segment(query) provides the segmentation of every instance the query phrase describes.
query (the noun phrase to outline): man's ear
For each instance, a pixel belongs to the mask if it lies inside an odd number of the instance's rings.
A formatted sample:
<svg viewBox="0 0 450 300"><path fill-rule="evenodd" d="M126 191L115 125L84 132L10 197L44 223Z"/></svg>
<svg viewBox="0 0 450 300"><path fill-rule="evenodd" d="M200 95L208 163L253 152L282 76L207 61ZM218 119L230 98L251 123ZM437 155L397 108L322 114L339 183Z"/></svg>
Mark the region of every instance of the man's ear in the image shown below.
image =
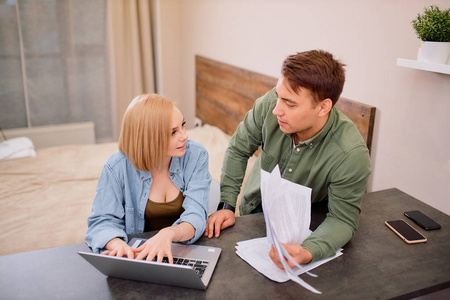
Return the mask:
<svg viewBox="0 0 450 300"><path fill-rule="evenodd" d="M319 115L322 116L328 115L332 108L333 104L331 99L328 98L323 100L319 103L320 107Z"/></svg>

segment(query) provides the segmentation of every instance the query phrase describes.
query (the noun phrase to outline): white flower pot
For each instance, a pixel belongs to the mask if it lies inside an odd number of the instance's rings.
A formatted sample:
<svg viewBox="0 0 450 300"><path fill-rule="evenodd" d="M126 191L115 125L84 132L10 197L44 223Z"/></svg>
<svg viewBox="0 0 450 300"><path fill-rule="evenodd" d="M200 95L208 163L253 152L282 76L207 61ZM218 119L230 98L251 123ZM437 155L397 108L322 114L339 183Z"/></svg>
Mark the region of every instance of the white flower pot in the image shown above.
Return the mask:
<svg viewBox="0 0 450 300"><path fill-rule="evenodd" d="M450 54L450 42L429 42L423 41L420 49L419 50L418 61L430 62L440 64L446 64Z"/></svg>

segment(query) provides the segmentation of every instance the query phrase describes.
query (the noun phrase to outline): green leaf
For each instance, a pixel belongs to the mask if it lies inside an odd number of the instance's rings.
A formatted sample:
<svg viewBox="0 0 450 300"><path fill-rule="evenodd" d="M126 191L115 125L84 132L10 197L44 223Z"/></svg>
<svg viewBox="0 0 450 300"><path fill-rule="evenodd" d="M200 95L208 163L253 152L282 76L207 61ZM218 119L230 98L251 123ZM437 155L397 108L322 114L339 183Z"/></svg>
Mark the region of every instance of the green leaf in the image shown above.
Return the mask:
<svg viewBox="0 0 450 300"><path fill-rule="evenodd" d="M416 18L411 21L413 28L416 32L419 38L423 41L450 42L450 8L444 10L440 10L438 6L431 5L429 8L425 7L423 14L418 14Z"/></svg>

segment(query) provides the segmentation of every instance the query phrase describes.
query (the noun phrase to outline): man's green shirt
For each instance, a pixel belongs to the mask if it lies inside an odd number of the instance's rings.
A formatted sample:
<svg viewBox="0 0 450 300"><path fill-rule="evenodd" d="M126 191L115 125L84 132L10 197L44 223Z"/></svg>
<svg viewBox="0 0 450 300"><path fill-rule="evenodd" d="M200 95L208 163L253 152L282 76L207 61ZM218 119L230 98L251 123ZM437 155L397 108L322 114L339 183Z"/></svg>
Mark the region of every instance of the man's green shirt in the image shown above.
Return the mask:
<svg viewBox="0 0 450 300"><path fill-rule="evenodd" d="M363 139L352 121L336 108L332 108L327 122L318 134L294 147L291 135L283 133L279 128L277 118L272 112L276 105L277 97L274 88L265 95L257 100L238 127L231 139L225 155L221 178L221 201L229 204L235 207L246 169L248 159L261 145L261 151L249 175L244 188L240 211L241 215L249 214L261 203L260 182L260 169L270 172L279 164L282 178L312 188L311 201L316 202L328 200L328 214L323 223L301 245L312 253L314 261L334 255L337 250L348 242L357 229L362 198L366 190L368 178L371 172L369 152Z"/></svg>

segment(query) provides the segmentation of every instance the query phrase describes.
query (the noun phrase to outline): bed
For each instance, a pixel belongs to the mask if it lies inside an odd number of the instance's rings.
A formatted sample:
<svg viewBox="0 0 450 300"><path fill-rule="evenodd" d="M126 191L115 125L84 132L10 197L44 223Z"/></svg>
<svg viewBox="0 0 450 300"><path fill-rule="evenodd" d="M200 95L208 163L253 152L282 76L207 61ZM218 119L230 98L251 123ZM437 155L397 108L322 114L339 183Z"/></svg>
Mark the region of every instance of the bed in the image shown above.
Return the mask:
<svg viewBox="0 0 450 300"><path fill-rule="evenodd" d="M5 255L84 242L84 235L87 229L86 220L90 212L98 179L106 159L117 149L117 143L86 145L70 145L36 149L37 156L0 162L0 202L2 206L0 218L0 255ZM213 181L211 187L210 212L214 211L218 202L220 171L224 153L230 137L246 113L252 106L256 98L260 97L276 84L276 78L271 77L233 66L200 56L196 56L196 114L202 121L202 126L188 130L189 138L202 143L209 152L210 160L210 171ZM370 148L375 108L345 99L341 101L342 108L353 120ZM249 160L247 174L256 159L256 155Z"/></svg>
<svg viewBox="0 0 450 300"><path fill-rule="evenodd" d="M36 149L36 157L30 157L0 162L0 202L2 206L0 213L0 225L2 229L0 236L0 255L5 255L84 242L84 235L87 229L87 218L90 213L97 183L105 161L117 150L117 143L105 143L89 145L69 145ZM217 206L218 201L221 161L228 143L230 136L215 126L206 125L188 130L188 136L192 139L201 142L207 149L210 154L210 172L213 178L211 186L211 198L209 210L213 212Z"/></svg>

